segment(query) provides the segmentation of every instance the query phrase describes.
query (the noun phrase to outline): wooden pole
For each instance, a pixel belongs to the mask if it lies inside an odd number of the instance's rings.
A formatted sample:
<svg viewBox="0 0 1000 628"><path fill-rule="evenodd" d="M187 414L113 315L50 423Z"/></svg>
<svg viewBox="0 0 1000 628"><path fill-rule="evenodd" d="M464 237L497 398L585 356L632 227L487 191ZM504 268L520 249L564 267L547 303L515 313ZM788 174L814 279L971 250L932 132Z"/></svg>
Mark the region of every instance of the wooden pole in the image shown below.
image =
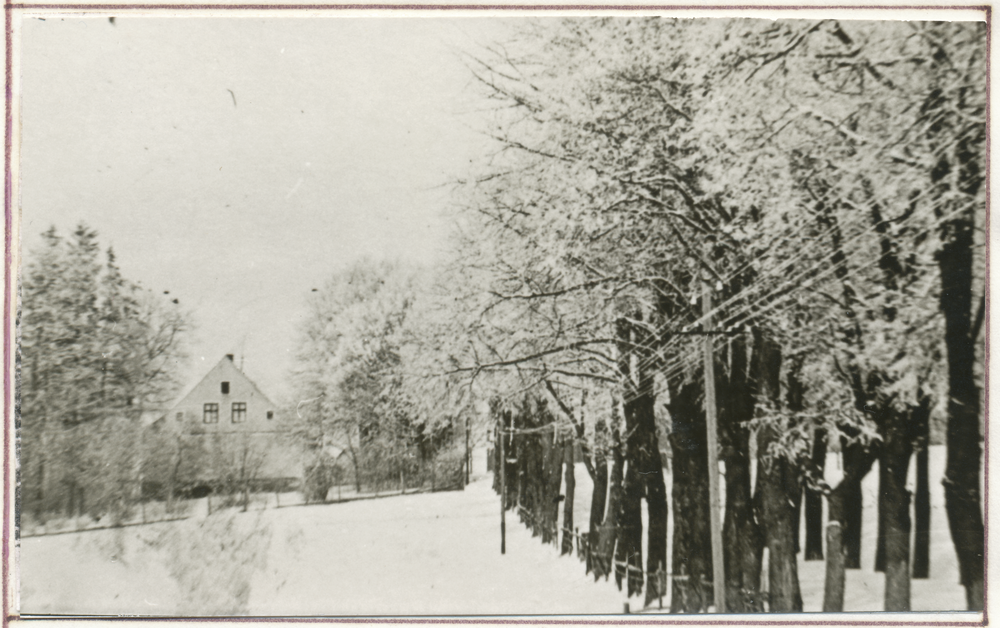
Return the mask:
<svg viewBox="0 0 1000 628"><path fill-rule="evenodd" d="M505 502L506 494L506 482L505 473L506 461L504 443L505 436L502 421L501 426L498 431L499 439L499 449L500 457L499 466L500 480L501 524L501 554L505 554L506 545L505 540L505 514L506 506Z"/></svg>
<svg viewBox="0 0 1000 628"><path fill-rule="evenodd" d="M465 422L465 432L466 466L465 483L467 486L470 482L471 472L471 462L470 439L470 419L468 415L466 415Z"/></svg>
<svg viewBox="0 0 1000 628"><path fill-rule="evenodd" d="M716 613L725 613L725 581L719 495L720 491L719 480L716 394L714 376L714 363L713 340L711 334L705 334L704 339L705 408L706 412L708 467L713 574L713 585ZM707 280L703 284L703 297L704 331L710 331L711 321L709 317L712 307L710 287Z"/></svg>

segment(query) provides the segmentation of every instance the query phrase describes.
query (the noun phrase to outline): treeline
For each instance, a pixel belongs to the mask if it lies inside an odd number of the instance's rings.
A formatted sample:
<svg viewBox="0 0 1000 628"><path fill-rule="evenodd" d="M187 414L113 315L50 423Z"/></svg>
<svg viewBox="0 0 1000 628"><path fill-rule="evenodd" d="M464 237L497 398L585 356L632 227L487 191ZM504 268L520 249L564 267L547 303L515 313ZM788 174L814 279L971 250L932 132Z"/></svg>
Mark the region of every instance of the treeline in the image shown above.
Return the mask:
<svg viewBox="0 0 1000 628"><path fill-rule="evenodd" d="M292 378L296 401L294 434L306 453L306 492L311 500L323 501L331 486L349 481L358 492L423 488L464 488L465 441L458 438L465 416L472 412L469 396L449 389L449 383L433 376L440 353L434 340L439 337L441 325L429 314L428 303L434 296L422 272L404 269L393 263L362 260L331 276L323 287L314 291L308 303L308 313L300 329L300 340Z"/></svg>
<svg viewBox="0 0 1000 628"><path fill-rule="evenodd" d="M667 507L659 448L666 433L672 457L672 605L677 612L708 610L713 584L705 398L713 389L718 408L718 454L726 469L723 532L727 611L802 611L797 570L797 529L802 507L814 523L825 499L829 513L824 611L843 610L844 569L859 566L862 479L879 462L879 566L885 573L885 610L909 611L911 567L926 578L928 425L946 424L947 463L943 481L950 527L969 610L983 608L984 529L981 496L985 217L986 28L984 23L625 19L531 21L513 38L467 60L472 73L494 108L488 132L500 146L460 187L453 308L452 376L460 376L481 399L494 399L492 421L516 431L507 505L528 504L547 531L556 511L550 502L524 492L521 482L552 483L560 444L532 429L555 422L581 445L598 493L607 481L607 503L595 503L588 534L597 574L624 563L629 594L642 591L643 576L665 572ZM918 456L917 557L911 556L911 496L905 485L913 454ZM832 487L823 478L827 450L841 452L844 478ZM822 533L813 522L807 536L806 556L818 559ZM649 510L648 555L642 557L641 499Z"/></svg>
<svg viewBox="0 0 1000 628"><path fill-rule="evenodd" d="M54 227L45 232L21 278L18 320L18 384L19 492L21 512L41 524L48 518L87 515L121 521L129 516L142 497L143 481L166 482L172 466L162 443L141 422L146 413L161 409L176 389L184 336L190 327L178 302L154 293L123 277L111 248L101 253L97 233L81 223L69 236L60 235Z"/></svg>

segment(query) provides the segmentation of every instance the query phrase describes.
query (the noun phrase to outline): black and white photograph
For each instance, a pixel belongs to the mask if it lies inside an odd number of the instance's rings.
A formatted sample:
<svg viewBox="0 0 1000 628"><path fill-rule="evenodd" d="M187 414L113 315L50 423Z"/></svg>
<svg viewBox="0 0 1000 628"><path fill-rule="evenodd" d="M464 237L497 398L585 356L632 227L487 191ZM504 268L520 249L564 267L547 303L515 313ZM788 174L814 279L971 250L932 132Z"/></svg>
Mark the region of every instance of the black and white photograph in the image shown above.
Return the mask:
<svg viewBox="0 0 1000 628"><path fill-rule="evenodd" d="M13 5L7 14L7 188L5 618L129 617L404 618L607 616L663 623L702 614L856 621L949 616L950 625L986 626L989 450L987 411L990 7L693 10L667 7L405 8Z"/></svg>

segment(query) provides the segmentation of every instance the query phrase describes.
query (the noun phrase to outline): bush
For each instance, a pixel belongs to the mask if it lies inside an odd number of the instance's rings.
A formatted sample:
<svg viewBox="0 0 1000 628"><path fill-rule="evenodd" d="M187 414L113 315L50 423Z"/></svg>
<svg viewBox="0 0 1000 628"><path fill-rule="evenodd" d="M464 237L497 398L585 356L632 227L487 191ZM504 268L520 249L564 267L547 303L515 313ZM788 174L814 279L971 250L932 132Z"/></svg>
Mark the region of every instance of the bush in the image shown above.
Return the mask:
<svg viewBox="0 0 1000 628"><path fill-rule="evenodd" d="M465 450L454 449L449 451L440 452L433 461L434 469L434 490L464 490L465 482Z"/></svg>
<svg viewBox="0 0 1000 628"><path fill-rule="evenodd" d="M333 474L326 464L318 463L306 468L304 480L302 486L302 493L307 503L325 501L327 493L333 485Z"/></svg>

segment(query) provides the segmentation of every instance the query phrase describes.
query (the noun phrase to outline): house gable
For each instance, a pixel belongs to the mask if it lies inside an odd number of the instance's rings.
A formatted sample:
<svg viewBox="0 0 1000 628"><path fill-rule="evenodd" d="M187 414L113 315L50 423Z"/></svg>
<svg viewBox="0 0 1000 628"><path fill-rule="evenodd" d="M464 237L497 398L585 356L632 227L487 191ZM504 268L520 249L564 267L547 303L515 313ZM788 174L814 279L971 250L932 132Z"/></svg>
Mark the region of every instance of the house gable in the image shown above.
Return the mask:
<svg viewBox="0 0 1000 628"><path fill-rule="evenodd" d="M253 382L235 366L231 356L224 356L192 390L166 414L166 422L186 433L197 434L243 432L281 432L282 428L277 406L267 398Z"/></svg>

